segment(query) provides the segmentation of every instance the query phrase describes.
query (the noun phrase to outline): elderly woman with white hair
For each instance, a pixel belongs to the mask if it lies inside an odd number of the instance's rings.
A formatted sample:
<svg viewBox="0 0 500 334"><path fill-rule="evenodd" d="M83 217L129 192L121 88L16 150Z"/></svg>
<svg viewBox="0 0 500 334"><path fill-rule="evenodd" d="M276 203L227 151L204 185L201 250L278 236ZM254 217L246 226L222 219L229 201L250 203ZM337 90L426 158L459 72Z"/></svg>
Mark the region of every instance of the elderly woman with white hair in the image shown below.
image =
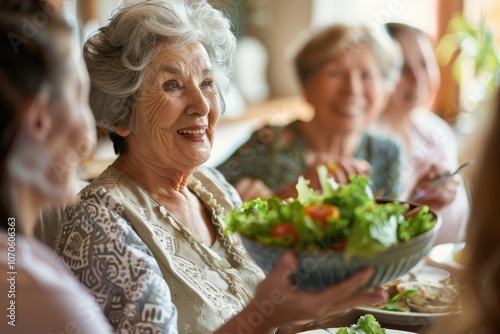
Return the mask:
<svg viewBox="0 0 500 334"><path fill-rule="evenodd" d="M243 330L249 333L269 333L279 325L298 320L313 319L359 304L375 302L384 298L380 290L358 291L371 274L371 269L363 270L348 280L318 293L299 292L286 278L295 270L296 259L288 252L265 280L261 271L249 258L237 237L224 235L224 214L241 203L237 193L216 170L200 167L209 158L213 142L215 127L223 105L221 94L228 86L231 60L235 47L235 38L230 32L228 19L204 1L126 1L116 12L107 25L89 39L84 46L84 56L91 79L90 103L98 125L109 134L119 158L81 192L77 201L66 208L54 247L61 258L95 297L116 332L183 333L235 333Z"/></svg>
<svg viewBox="0 0 500 334"><path fill-rule="evenodd" d="M333 25L316 32L304 43L295 56L294 63L304 98L313 108L315 113L311 121L296 121L285 126L267 126L257 131L218 168L223 174L238 190L243 199L274 194L284 198L296 195L295 185L299 176L303 175L311 181L311 186L320 190L316 171L318 165L326 164L329 168L331 176L341 183L347 183L349 174L368 174L372 180L372 187L378 195L391 198L398 198L401 163L401 147L393 140L366 131L376 120L384 108L388 97L399 77L401 58L399 49L382 29L376 33L364 27L341 25Z"/></svg>

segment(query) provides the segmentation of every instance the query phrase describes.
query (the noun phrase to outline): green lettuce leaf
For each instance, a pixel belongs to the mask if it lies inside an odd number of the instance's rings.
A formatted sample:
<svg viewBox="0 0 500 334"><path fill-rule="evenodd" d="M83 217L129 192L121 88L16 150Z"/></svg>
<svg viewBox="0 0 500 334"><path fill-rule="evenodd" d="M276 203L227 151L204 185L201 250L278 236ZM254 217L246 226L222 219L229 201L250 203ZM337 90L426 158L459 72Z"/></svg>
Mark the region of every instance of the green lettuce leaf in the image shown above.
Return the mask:
<svg viewBox="0 0 500 334"><path fill-rule="evenodd" d="M368 203L363 206L354 209L354 222L352 226L346 243L345 256L348 259L353 256L369 257L381 252L398 243L397 232L398 226L400 221L404 221L402 214L405 210L404 206L397 203L388 203L384 205L378 205L374 203Z"/></svg>
<svg viewBox="0 0 500 334"><path fill-rule="evenodd" d="M358 319L357 324L353 325L349 328L343 327L338 330L336 334L386 334L386 330L382 328L373 315L369 314L362 316Z"/></svg>

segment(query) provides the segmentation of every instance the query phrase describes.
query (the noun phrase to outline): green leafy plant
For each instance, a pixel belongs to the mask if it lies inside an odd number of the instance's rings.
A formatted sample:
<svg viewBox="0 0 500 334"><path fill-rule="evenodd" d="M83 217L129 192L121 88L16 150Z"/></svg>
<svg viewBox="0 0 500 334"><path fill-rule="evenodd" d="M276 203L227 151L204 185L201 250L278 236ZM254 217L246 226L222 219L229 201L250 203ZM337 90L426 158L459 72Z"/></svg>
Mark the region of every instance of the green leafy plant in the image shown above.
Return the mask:
<svg viewBox="0 0 500 334"><path fill-rule="evenodd" d="M446 65L452 63L452 70L456 81L460 84L465 77L463 71L468 70L472 72L467 74L479 79L484 84L489 96L494 92L500 72L500 50L496 49L494 43L494 37L492 32L488 27L484 19L480 20L477 27L460 14L455 14L448 24L447 32L439 41L436 51L438 59L442 64Z"/></svg>

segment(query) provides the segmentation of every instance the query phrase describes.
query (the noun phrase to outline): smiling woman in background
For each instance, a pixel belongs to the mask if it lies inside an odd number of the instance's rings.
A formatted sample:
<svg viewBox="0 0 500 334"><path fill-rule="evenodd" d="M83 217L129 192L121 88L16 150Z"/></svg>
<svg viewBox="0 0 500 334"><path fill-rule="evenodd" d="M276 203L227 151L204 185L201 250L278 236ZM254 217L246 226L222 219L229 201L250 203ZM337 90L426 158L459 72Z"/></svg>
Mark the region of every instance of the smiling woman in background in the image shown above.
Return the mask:
<svg viewBox="0 0 500 334"><path fill-rule="evenodd" d="M79 163L90 154L95 144L95 124L88 105L88 76L82 62L72 48L70 27L62 18L57 9L43 1L0 1L0 118L0 270L2 277L0 284L1 333L111 333L110 329L98 306L74 278L54 261L54 253L32 237L41 207L49 205L60 205L71 199L75 191ZM37 27L36 34L27 36L27 27L36 19L45 18L45 25Z"/></svg>
<svg viewBox="0 0 500 334"><path fill-rule="evenodd" d="M438 187L430 186L429 181L441 174L454 170L458 167L458 148L454 133L448 124L437 115L422 106L434 95L439 87L440 77L439 70L433 48L428 36L416 28L400 23L388 23L387 29L396 42L400 45L404 60L401 78L389 99L387 107L380 119L379 126L388 134L396 135L401 142L405 152L404 156L401 181L402 187L400 198L404 200L410 200L420 204L427 205L441 213L443 223L435 243L453 242L463 239L463 229L468 218L469 206L469 201L463 182L459 176L454 177Z"/></svg>
<svg viewBox="0 0 500 334"><path fill-rule="evenodd" d="M235 38L230 32L228 20L205 1L152 0L124 2L106 26L88 40L83 49L91 80L90 103L98 125L108 132L118 157L98 178L80 192L78 201L66 208L55 245L56 251L97 299L116 332L177 333L236 333L241 330L261 334L271 332L276 326L297 320L316 319L331 312L383 299L380 291L357 291L370 276L370 269L362 271L347 281L318 293L299 292L288 280L297 263L291 254L285 255L267 279L244 250L238 236L225 236L223 216L241 202L237 193L216 170L199 167L210 158L215 129L223 104L221 93L227 91L232 57L235 49Z"/></svg>
<svg viewBox="0 0 500 334"><path fill-rule="evenodd" d="M399 75L400 54L392 40L381 31L375 35L364 27L334 25L315 33L300 49L293 60L305 100L314 108L315 114L311 122L297 121L285 126L267 126L255 132L251 138L218 167L223 174L238 190L244 200L275 194L283 198L296 197L295 185L300 174L310 180L313 188L320 189L316 170L319 165L326 164L332 176L339 182L346 183L349 174L366 174L371 177L373 190L380 196L394 198L398 197L401 160L399 145L391 139L367 132L368 127L375 122L384 107L389 93L394 87Z"/></svg>

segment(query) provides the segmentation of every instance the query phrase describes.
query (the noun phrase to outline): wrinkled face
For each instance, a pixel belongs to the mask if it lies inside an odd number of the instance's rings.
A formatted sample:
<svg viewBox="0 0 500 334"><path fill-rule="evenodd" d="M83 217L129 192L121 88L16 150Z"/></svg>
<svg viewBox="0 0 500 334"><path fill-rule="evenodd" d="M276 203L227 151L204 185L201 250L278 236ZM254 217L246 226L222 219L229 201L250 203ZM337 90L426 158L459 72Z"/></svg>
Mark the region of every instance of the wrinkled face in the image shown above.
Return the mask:
<svg viewBox="0 0 500 334"><path fill-rule="evenodd" d="M308 78L303 87L305 98L315 109L315 119L321 124L333 131L344 133L357 132L362 131L377 118L385 104L386 96L382 74L375 55L370 47L365 44L346 46L333 58L326 63Z"/></svg>
<svg viewBox="0 0 500 334"><path fill-rule="evenodd" d="M412 32L401 32L395 36L396 41L400 44L403 54L404 62L400 80L391 99L395 107L402 111L410 111L415 107L425 102L429 97L433 89L437 89L439 85L439 71L430 42L423 37Z"/></svg>
<svg viewBox="0 0 500 334"><path fill-rule="evenodd" d="M195 43L180 47L166 43L160 48L158 53L148 67L148 72L138 93L135 117L135 128L127 138L127 143L130 154L136 155L140 154L140 160L159 168L172 168L188 172L204 163L210 156L214 138L214 130L220 114L220 98L215 83L215 79L210 60L205 48L199 43Z"/></svg>

